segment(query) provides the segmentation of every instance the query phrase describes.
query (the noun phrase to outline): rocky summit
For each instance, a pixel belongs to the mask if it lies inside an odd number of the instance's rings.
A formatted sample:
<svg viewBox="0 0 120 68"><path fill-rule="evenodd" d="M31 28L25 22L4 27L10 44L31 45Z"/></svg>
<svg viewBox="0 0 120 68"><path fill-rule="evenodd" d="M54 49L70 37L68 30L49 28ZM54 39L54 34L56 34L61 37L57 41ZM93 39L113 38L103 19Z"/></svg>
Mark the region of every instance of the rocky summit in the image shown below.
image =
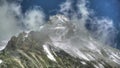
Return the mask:
<svg viewBox="0 0 120 68"><path fill-rule="evenodd" d="M13 36L9 41L5 49L0 52L0 68L120 68L120 51L109 46L105 46L105 45L98 42L91 38L90 39L89 33L88 35L86 30L86 32L78 33L82 31L83 30L76 27L79 25L75 25L78 23L71 23L68 19L61 15L58 15L51 17L47 24L46 23L43 27L42 25L38 31L22 32L17 36Z"/></svg>

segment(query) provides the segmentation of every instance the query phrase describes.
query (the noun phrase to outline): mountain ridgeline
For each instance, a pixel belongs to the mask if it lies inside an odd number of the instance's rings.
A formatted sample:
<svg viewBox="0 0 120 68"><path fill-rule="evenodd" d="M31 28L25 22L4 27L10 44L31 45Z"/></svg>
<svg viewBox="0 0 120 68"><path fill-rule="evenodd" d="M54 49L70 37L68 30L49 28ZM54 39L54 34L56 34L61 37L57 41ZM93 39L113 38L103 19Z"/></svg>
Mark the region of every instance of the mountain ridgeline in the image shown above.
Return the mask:
<svg viewBox="0 0 120 68"><path fill-rule="evenodd" d="M47 24L46 23L43 27L42 25L38 31L23 32L21 33L17 36L13 36L9 41L5 49L0 52L0 60L1 58L0 68L119 68L120 66L120 51L109 46L105 46L105 45L92 39L87 32L88 31L81 31L85 28L79 29L77 23L74 23L70 22L67 18L62 15L58 15L51 17Z"/></svg>

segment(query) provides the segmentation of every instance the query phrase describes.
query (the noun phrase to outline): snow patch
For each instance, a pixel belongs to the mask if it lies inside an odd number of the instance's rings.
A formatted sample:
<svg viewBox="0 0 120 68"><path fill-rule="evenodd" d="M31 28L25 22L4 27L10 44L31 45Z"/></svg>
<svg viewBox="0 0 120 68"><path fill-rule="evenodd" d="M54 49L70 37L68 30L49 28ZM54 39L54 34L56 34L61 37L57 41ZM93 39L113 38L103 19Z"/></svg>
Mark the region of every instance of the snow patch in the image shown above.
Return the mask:
<svg viewBox="0 0 120 68"><path fill-rule="evenodd" d="M0 51L4 49L6 46L8 42L8 40L4 40L0 42Z"/></svg>
<svg viewBox="0 0 120 68"><path fill-rule="evenodd" d="M0 64L4 61L0 60Z"/></svg>
<svg viewBox="0 0 120 68"><path fill-rule="evenodd" d="M86 62L82 61L80 62L84 65L86 65Z"/></svg>
<svg viewBox="0 0 120 68"><path fill-rule="evenodd" d="M31 32L29 31L24 32L27 34L23 37L28 37L28 34Z"/></svg>
<svg viewBox="0 0 120 68"><path fill-rule="evenodd" d="M111 59L116 63L120 64L120 61L117 59L120 59L120 57L114 53L112 51L112 54L110 56Z"/></svg>
<svg viewBox="0 0 120 68"><path fill-rule="evenodd" d="M52 54L51 53L47 45L43 45L44 50L47 54L47 57L51 60L56 62L56 60Z"/></svg>

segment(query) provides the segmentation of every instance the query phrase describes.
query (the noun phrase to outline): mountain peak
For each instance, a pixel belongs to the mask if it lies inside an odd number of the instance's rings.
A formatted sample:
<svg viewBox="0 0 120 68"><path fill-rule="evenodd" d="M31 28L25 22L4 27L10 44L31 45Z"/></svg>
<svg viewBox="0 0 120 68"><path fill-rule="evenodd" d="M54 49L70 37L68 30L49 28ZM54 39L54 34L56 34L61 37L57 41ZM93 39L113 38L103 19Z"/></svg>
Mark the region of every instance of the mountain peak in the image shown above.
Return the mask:
<svg viewBox="0 0 120 68"><path fill-rule="evenodd" d="M55 15L50 17L50 21L54 22L52 23L59 22L64 23L69 21L69 19L63 15L59 14Z"/></svg>
<svg viewBox="0 0 120 68"><path fill-rule="evenodd" d="M105 46L105 45L93 39L91 36L87 35L81 35L80 31L79 33L79 28L75 28L75 25L66 17L62 15L54 15L56 16L52 16L50 20L47 24L43 25L45 27L41 28L42 29L38 31L24 32L20 33L17 37L15 36L12 37L9 41L6 48L1 52L0 57L2 61L2 62L0 65L0 67L4 68L7 66L12 66L9 68L28 68L26 67L33 68L46 68L50 67L55 68L119 68L120 64L120 51L109 46Z"/></svg>

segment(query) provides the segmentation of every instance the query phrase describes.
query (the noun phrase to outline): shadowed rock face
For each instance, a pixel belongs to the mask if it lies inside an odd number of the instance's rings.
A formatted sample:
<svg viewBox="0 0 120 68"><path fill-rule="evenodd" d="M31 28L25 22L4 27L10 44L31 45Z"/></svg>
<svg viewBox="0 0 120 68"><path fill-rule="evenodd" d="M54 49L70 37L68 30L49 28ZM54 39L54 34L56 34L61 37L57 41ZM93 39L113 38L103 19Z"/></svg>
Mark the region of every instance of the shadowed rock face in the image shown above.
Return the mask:
<svg viewBox="0 0 120 68"><path fill-rule="evenodd" d="M52 17L54 18L50 20L48 24L47 24L38 31L32 31L28 33L24 32L19 34L17 37L15 36L12 37L9 41L6 48L2 51L0 53L0 59L2 60L0 66L0 68L119 68L120 64L120 51L112 48L108 46L108 47L98 43L97 42L90 39L88 38L90 37L85 37L89 34L85 34L81 36L82 35L77 32L79 31L73 24L66 20L66 18L59 16L57 17L65 18L61 20L63 21L57 19L56 16ZM77 45L81 46L78 48L77 46L76 48L73 46ZM69 48L68 45L68 41L70 41ZM98 45L102 45L100 46ZM64 44L66 45L63 45Z"/></svg>

